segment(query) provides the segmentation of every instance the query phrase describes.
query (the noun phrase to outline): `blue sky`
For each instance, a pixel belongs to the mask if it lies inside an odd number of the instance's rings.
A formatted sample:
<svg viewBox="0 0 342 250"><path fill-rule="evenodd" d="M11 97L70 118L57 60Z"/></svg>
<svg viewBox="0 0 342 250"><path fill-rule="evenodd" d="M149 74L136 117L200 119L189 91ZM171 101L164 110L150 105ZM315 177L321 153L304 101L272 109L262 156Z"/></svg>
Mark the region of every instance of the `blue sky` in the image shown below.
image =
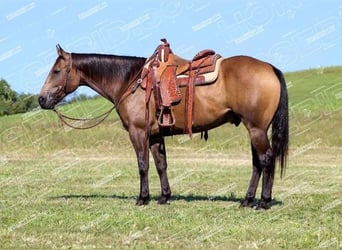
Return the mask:
<svg viewBox="0 0 342 250"><path fill-rule="evenodd" d="M56 57L55 45L59 44L66 50L71 52L116 54L117 55L149 56L164 37L168 39L174 52L189 59L200 50L210 48L227 57L241 54L248 55L270 62L285 72L311 68L324 67L334 65L342 65L342 1L332 0L246 1L216 0L218 1L198 0L187 1L171 0L154 1L150 0L120 0L116 1L106 0L101 1L87 0L37 0L0 0L0 77L6 80L16 92L38 93Z"/></svg>

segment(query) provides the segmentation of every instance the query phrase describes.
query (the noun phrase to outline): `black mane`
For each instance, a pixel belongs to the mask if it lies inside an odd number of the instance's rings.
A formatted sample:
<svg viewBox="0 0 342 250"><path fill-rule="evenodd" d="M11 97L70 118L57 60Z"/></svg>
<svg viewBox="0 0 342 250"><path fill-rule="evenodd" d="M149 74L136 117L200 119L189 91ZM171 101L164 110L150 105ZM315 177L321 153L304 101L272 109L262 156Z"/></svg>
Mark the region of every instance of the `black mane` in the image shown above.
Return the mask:
<svg viewBox="0 0 342 250"><path fill-rule="evenodd" d="M86 54L72 53L72 61L73 67L81 71L84 75L89 76L96 81L103 81L104 77L107 79L120 79L125 80L133 74L137 74L139 70L141 70L147 58L127 56L121 56L101 54Z"/></svg>

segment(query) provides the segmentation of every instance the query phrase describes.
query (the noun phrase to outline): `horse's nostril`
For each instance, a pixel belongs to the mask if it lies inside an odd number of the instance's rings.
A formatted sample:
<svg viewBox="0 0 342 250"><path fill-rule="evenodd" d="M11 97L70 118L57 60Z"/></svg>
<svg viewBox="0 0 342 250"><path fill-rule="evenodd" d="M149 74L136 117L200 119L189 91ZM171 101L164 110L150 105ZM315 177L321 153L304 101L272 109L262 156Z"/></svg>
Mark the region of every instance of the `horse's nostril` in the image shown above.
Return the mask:
<svg viewBox="0 0 342 250"><path fill-rule="evenodd" d="M43 96L39 96L38 99L38 101L41 107L44 103L45 99Z"/></svg>

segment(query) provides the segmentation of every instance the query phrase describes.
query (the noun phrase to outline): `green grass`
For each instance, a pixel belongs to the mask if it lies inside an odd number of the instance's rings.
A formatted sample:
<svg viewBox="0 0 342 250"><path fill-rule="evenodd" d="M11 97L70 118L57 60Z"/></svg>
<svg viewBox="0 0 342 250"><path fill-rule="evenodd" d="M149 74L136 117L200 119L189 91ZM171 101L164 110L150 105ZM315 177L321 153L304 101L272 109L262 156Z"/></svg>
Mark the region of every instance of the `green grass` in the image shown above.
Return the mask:
<svg viewBox="0 0 342 250"><path fill-rule="evenodd" d="M54 112L38 110L30 113L0 118L0 248L127 248L144 249L195 248L199 249L220 248L304 248L308 249L323 248L342 248L342 125L341 68L335 67L323 71L311 70L286 74L289 84L291 139L289 163L285 178L276 177L274 188L274 205L266 212L239 208L239 201L245 194L251 172L251 160L248 136L244 126L225 125L209 132L209 142L202 141L197 135L191 140L186 136L167 137L167 147L169 168L168 173L173 195L170 205L160 206L156 204L160 192L159 179L151 161L150 184L152 199L148 206L138 207L134 203L139 191L139 180L135 155L127 134L123 129L115 112L101 125L93 129L82 131L61 127ZM95 116L109 109L112 105L101 98L59 107L63 112L76 117Z"/></svg>
<svg viewBox="0 0 342 250"><path fill-rule="evenodd" d="M158 178L155 170L151 168L151 185L152 201L148 206L138 207L134 205L139 186L135 160L130 154L119 150L120 155L95 152L74 155L69 152L61 152L57 155L48 155L37 158L21 158L14 154L8 156L6 164L2 163L1 196L1 225L0 230L2 247L37 248L88 248L95 247L142 248L180 248L184 247L199 248L247 248L251 247L312 248L327 245L335 249L341 242L342 224L341 196L342 192L341 181L340 150L327 150L321 164L317 165L317 154L322 150L305 153L292 162L286 178L281 181L277 178L274 190L275 203L271 210L264 212L239 208L239 199L243 197L250 173L250 164L244 161L249 155L228 154L194 153L189 149L185 152L181 149L172 149L170 155L169 177L174 196L169 206L160 206L156 204L159 188Z"/></svg>

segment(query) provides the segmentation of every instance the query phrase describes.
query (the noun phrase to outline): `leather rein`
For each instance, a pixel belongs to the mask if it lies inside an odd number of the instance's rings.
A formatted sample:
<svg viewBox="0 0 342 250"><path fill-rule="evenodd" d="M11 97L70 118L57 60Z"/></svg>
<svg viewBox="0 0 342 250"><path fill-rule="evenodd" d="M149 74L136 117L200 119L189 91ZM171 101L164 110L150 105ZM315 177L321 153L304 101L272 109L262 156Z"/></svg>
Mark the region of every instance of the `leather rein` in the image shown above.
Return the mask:
<svg viewBox="0 0 342 250"><path fill-rule="evenodd" d="M102 114L93 118L76 118L68 116L63 114L55 108L52 110L56 113L62 124L64 124L74 129L89 129L95 127L104 121L111 113L114 109L118 109L123 100L135 92L142 82L143 78L147 77L145 76L140 77L142 78L138 78L141 74L143 70L144 65L134 77L132 81L121 91L120 91L117 103L114 103L113 108L112 106L109 110ZM80 125L81 126L71 124L68 120L73 121L75 121L84 124L82 123L98 120L96 123L88 126L84 126ZM68 77L70 70L68 70L65 79L64 83L61 84L61 89L63 89L66 93L67 83ZM135 82L130 91L128 91L134 82ZM149 59L145 62L148 63Z"/></svg>

